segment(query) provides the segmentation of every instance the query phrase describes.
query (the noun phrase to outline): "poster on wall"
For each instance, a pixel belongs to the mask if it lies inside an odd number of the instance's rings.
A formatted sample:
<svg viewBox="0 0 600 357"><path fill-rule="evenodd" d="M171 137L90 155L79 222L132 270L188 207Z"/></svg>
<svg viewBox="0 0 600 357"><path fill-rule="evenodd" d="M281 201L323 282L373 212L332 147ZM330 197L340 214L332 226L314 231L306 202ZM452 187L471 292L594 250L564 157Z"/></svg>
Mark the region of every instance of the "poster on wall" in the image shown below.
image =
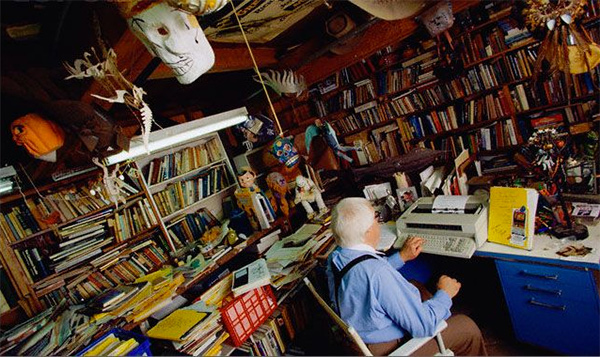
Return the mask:
<svg viewBox="0 0 600 357"><path fill-rule="evenodd" d="M237 12L243 27L250 42L260 43L264 43L273 39L310 13L314 9L322 3L322 1L314 0L245 0L236 6ZM230 11L217 21L204 29L204 33L209 40L218 42L237 43L243 43L244 41L240 31L233 11Z"/></svg>

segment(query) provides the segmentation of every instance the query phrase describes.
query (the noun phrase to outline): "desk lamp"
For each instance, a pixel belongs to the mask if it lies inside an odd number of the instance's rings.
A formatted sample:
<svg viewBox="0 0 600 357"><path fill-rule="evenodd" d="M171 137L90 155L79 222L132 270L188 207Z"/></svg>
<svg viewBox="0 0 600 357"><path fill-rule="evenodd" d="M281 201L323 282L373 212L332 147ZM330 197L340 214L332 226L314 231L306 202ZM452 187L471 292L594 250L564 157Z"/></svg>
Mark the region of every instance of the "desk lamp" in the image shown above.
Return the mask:
<svg viewBox="0 0 600 357"><path fill-rule="evenodd" d="M586 226L579 224L573 222L569 213L562 194L562 185L566 185L566 173L564 165L568 158L567 133L561 134L554 128L538 129L528 140L527 146L535 158L533 164L538 169L538 173L545 177L546 181L554 183L557 190L557 197L561 205L564 215L566 226L561 224L553 228L551 234L558 238L575 237L575 239L584 239L588 237L588 231Z"/></svg>

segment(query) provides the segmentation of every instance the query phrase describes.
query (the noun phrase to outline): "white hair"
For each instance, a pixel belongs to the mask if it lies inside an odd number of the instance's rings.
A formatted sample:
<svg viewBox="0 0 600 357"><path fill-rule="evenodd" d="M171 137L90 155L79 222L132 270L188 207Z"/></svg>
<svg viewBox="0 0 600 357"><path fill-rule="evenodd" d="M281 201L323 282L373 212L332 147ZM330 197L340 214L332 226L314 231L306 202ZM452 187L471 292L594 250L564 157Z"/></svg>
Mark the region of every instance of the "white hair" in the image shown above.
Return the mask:
<svg viewBox="0 0 600 357"><path fill-rule="evenodd" d="M335 207L332 212L332 222L331 227L338 245L344 248L363 243L365 238L366 233L373 224L374 220L374 210L367 199L359 197L349 197L341 200Z"/></svg>

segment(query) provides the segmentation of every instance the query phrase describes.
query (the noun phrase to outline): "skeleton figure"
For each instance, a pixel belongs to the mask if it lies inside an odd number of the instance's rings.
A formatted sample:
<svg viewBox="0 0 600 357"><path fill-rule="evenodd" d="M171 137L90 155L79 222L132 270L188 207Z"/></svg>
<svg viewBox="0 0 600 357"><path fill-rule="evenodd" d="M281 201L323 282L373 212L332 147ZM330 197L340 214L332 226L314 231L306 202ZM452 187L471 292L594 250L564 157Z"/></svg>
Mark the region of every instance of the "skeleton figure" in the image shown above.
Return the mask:
<svg viewBox="0 0 600 357"><path fill-rule="evenodd" d="M212 67L215 60L215 55L198 22L195 15L188 13L165 2L153 1L130 1L117 3L122 14L127 20L129 27L153 55L159 57L174 73L178 81L183 84L190 84Z"/></svg>
<svg viewBox="0 0 600 357"><path fill-rule="evenodd" d="M315 213L311 205L314 201L316 203L320 213L327 212L327 208L324 203L319 189L312 180L303 176L297 176L296 179L295 198L294 203L301 203L305 210L309 219L314 219Z"/></svg>
<svg viewBox="0 0 600 357"><path fill-rule="evenodd" d="M124 204L127 202L123 196L117 180L117 175L119 168L119 164L116 165L113 171L110 174L106 165L101 164L98 158L93 158L92 162L103 170L103 183L110 197L110 199L115 205L117 209L119 202Z"/></svg>
<svg viewBox="0 0 600 357"><path fill-rule="evenodd" d="M145 147L148 152L149 135L151 130L153 119L152 111L142 97L147 93L141 88L134 85L126 79L118 69L116 58L116 54L112 48L104 53L105 60L101 61L98 57L93 47L91 53L85 51L83 59L77 59L72 66L64 62L64 66L71 75L64 79L76 78L80 79L92 77L96 80L109 92L115 91L116 96L112 98L106 98L92 93L93 97L113 103L123 103L139 112L140 117L142 124L142 134ZM95 65L92 60L98 60Z"/></svg>
<svg viewBox="0 0 600 357"><path fill-rule="evenodd" d="M268 72L261 72L261 75L266 85L270 86L278 95L287 94L295 94L298 98L307 88L304 76L295 74L292 70L283 71L283 74L273 70L269 70ZM260 81L255 75L254 80L258 82Z"/></svg>

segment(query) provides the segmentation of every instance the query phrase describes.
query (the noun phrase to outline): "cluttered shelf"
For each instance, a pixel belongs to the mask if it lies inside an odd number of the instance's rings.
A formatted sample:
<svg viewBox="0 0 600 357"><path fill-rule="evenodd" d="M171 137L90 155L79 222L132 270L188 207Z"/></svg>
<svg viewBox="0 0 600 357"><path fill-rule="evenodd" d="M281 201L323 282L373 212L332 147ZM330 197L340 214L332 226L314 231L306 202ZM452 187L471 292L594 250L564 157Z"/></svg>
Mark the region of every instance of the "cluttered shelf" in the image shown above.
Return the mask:
<svg viewBox="0 0 600 357"><path fill-rule="evenodd" d="M206 165L201 166L190 171L177 176L172 177L158 183L153 184L148 187L151 193L155 193L164 190L166 186L174 182L180 181L186 178L191 177L201 172L218 166L224 162L227 158L223 158L216 161L210 163Z"/></svg>
<svg viewBox="0 0 600 357"><path fill-rule="evenodd" d="M210 200L218 196L228 192L233 188L237 187L237 184L231 184L220 190L206 197L204 197L188 206L180 209L171 213L167 215L162 218L164 222L168 222L174 218L178 217L184 214L190 213L195 211L206 203L206 201Z"/></svg>

